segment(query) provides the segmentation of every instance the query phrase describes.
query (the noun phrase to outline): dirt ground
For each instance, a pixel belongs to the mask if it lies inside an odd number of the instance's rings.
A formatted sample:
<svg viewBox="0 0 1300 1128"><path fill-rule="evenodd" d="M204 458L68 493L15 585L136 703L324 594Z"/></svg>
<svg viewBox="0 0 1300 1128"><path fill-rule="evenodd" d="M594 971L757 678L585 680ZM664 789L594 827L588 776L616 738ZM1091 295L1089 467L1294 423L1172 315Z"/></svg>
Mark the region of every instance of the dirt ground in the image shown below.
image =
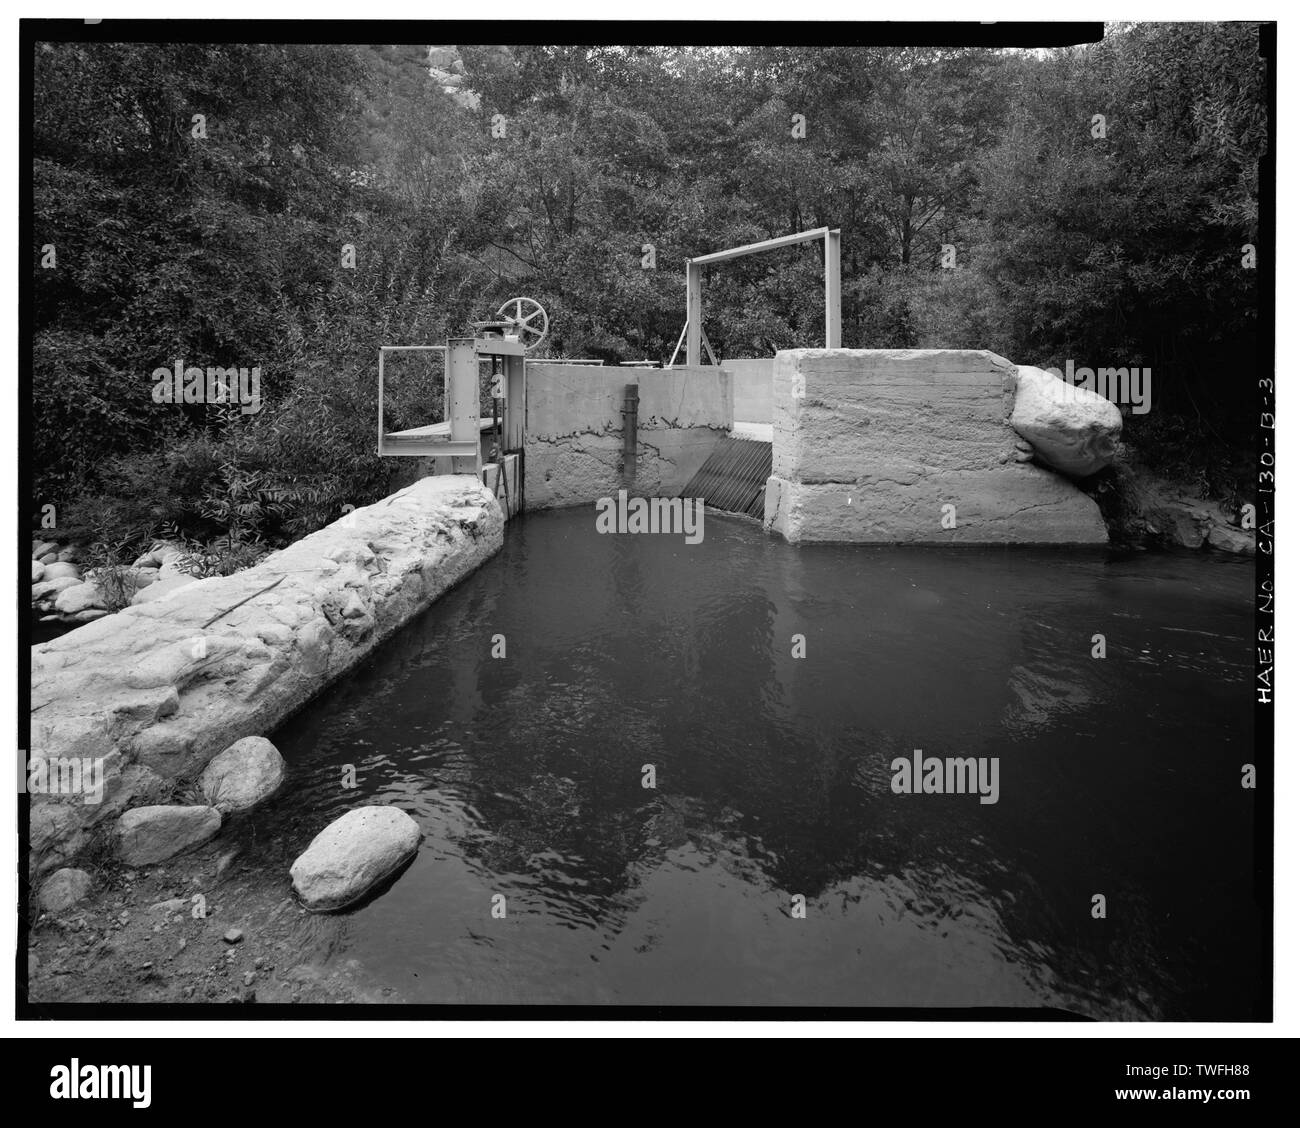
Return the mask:
<svg viewBox="0 0 1300 1128"><path fill-rule="evenodd" d="M212 846L142 871L107 869L94 872L95 887L87 898L57 915L35 909L29 935L28 999L32 1003L390 1003L404 1001L395 990L369 979L359 961L339 957L340 919L310 914L292 897L286 873L281 882L248 863L243 851Z"/></svg>

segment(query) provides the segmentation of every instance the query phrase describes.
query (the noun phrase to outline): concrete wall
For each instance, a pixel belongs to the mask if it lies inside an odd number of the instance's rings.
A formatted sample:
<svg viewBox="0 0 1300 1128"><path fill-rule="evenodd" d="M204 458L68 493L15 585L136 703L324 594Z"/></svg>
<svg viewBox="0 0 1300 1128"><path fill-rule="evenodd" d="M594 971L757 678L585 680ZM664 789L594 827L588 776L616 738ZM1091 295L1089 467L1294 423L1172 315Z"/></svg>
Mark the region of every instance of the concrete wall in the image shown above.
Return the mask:
<svg viewBox="0 0 1300 1128"><path fill-rule="evenodd" d="M499 504L473 475L427 478L374 505L360 509L238 574L188 583L156 601L136 604L32 649L31 760L51 762L102 758L105 786L98 802L81 795L32 794L30 833L34 873L58 867L84 849L95 826L130 807L168 801L176 781L190 780L215 756L241 737L269 732L501 548L504 522Z"/></svg>
<svg viewBox="0 0 1300 1128"><path fill-rule="evenodd" d="M1022 460L1021 441L1009 424L1016 388L1016 366L984 350L804 350L779 351L774 367L773 468L766 495L765 526L792 541L874 543L1107 543L1107 533L1096 504L1066 479ZM945 505L951 505L956 527L944 527Z"/></svg>
<svg viewBox="0 0 1300 1128"><path fill-rule="evenodd" d="M773 417L773 404L772 383L775 357L753 359L729 359L723 361L722 367L732 373L734 393L734 419L738 422L753 422L771 424Z"/></svg>
<svg viewBox="0 0 1300 1128"><path fill-rule="evenodd" d="M625 369L530 362L527 367L524 484L527 509L542 509L587 504L625 488L634 495L675 496L707 458L720 437L728 433L732 424L732 377L725 368ZM626 384L637 384L639 396L636 473L634 478L624 477L622 408Z"/></svg>

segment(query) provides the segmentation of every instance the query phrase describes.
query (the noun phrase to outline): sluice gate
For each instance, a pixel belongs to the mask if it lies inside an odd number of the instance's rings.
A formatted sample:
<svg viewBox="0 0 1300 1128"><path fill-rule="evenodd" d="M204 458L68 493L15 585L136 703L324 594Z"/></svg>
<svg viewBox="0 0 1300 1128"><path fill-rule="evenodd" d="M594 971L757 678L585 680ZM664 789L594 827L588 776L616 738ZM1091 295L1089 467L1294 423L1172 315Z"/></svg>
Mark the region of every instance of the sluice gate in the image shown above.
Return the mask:
<svg viewBox="0 0 1300 1128"><path fill-rule="evenodd" d="M706 505L723 511L743 514L762 520L764 516L765 490L772 467L772 443L755 436L734 433L720 441L704 463L681 491L682 498L702 498Z"/></svg>

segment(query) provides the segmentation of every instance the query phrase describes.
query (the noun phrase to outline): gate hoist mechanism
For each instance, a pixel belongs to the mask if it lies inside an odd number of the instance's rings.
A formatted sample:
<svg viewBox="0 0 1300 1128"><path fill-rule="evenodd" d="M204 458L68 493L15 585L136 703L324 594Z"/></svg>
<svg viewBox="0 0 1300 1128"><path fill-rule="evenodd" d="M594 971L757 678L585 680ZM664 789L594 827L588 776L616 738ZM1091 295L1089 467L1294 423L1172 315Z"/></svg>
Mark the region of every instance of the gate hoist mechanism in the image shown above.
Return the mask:
<svg viewBox="0 0 1300 1128"><path fill-rule="evenodd" d="M549 319L543 307L534 299L527 297L518 297L507 300L497 311L498 322L475 323L476 331L481 325L484 329L499 327L525 345L525 351L530 351L538 346L545 337L549 328ZM534 323L537 317L541 318L540 327Z"/></svg>
<svg viewBox="0 0 1300 1128"><path fill-rule="evenodd" d="M497 465L497 482L504 481L506 456L522 455L525 405L525 354L540 345L549 331L549 318L538 301L522 296L509 299L498 308L494 320L471 323L475 336L448 339L445 346L381 346L379 353L378 410L378 455L433 458L450 460L451 473L472 473L482 478L485 463ZM384 370L386 353L435 350L444 353L444 421L393 432L384 431ZM490 364L490 414L485 416L480 401L480 364Z"/></svg>

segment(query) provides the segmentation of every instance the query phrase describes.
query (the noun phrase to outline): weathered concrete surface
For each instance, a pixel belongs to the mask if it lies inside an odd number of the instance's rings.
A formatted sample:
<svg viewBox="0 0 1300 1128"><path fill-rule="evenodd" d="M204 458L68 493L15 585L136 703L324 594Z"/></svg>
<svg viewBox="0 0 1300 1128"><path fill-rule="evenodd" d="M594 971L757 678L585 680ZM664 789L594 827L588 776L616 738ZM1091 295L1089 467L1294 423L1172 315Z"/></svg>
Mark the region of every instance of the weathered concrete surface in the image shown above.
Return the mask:
<svg viewBox="0 0 1300 1128"><path fill-rule="evenodd" d="M637 495L674 496L690 479L732 424L731 375L724 369L710 366L659 370L528 363L524 474L526 508L537 509L589 504L624 488ZM630 482L623 475L623 398L626 384L638 384L637 474Z"/></svg>
<svg viewBox="0 0 1300 1128"><path fill-rule="evenodd" d="M1074 387L1049 372L1033 366L1020 365L1018 369L1016 397L1010 422L1014 430L1032 444L1038 457L1050 467L1074 477L1085 477L1098 472L1114 461L1123 424L1119 409L1103 396L1084 387Z"/></svg>
<svg viewBox="0 0 1300 1128"><path fill-rule="evenodd" d="M807 350L779 351L774 370L773 474L766 489L765 526L792 541L869 543L1107 543L1107 531L1096 504L1065 479L1024 461L1023 444L1009 424L1016 393L1016 366L987 350Z"/></svg>
<svg viewBox="0 0 1300 1128"><path fill-rule="evenodd" d="M773 357L753 359L725 359L721 366L732 374L734 394L734 418L736 422L744 422L770 424L773 417L773 405L772 380L775 361Z"/></svg>
<svg viewBox="0 0 1300 1128"><path fill-rule="evenodd" d="M465 475L425 479L372 506L364 507L237 575L196 581L163 600L133 606L32 649L31 759L103 758L103 801L89 804L82 795L32 794L30 835L35 873L58 868L85 846L95 825L129 807L167 801L176 780L193 780L213 757L239 739L269 731L370 653L377 645L498 551L502 543L502 510L479 480Z"/></svg>

